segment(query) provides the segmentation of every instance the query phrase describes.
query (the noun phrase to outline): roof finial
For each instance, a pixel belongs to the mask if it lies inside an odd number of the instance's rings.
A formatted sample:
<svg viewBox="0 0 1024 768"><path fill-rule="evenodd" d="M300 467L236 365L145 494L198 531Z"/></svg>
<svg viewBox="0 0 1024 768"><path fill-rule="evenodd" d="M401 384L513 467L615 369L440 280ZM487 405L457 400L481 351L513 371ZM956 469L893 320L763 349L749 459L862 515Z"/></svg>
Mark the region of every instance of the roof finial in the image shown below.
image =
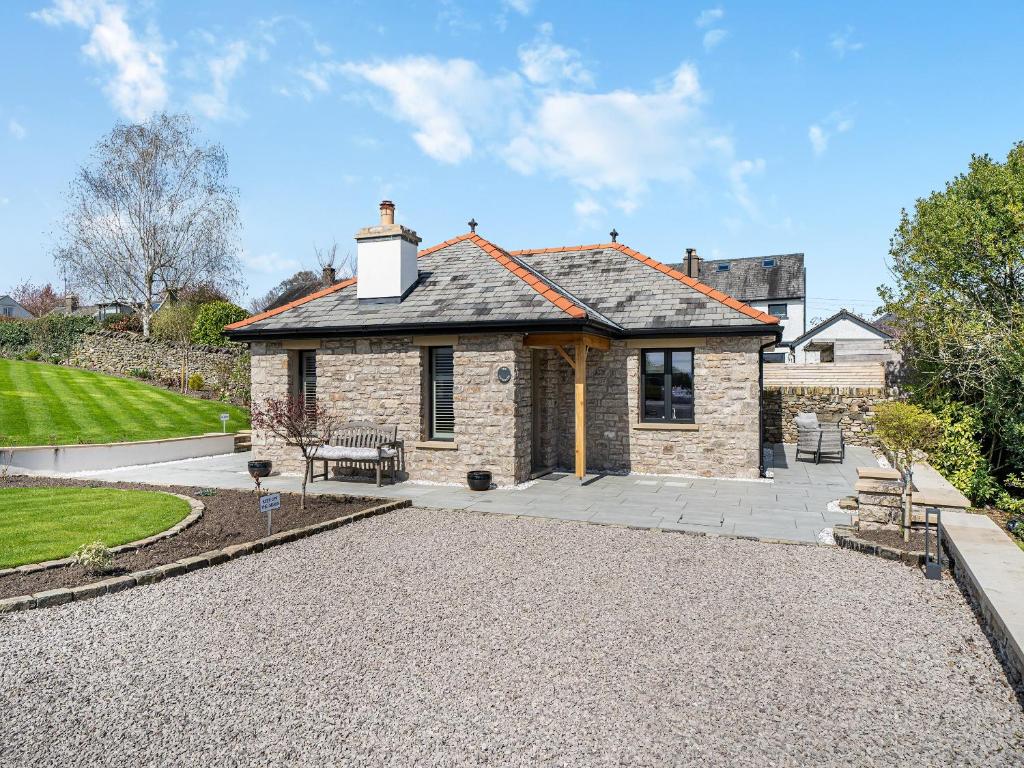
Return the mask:
<svg viewBox="0 0 1024 768"><path fill-rule="evenodd" d="M613 228L609 234L610 234L611 240L613 243L617 242L617 238L619 234L616 229Z"/></svg>
<svg viewBox="0 0 1024 768"><path fill-rule="evenodd" d="M472 217L468 223L471 233L475 233L478 222Z"/></svg>

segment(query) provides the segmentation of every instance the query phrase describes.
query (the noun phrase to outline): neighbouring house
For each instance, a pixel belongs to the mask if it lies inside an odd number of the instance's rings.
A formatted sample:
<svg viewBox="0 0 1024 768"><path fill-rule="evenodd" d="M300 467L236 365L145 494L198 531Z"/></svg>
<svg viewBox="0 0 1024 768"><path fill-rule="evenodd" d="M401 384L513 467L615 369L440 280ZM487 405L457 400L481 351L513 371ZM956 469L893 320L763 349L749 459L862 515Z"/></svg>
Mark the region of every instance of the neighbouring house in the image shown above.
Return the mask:
<svg viewBox="0 0 1024 768"><path fill-rule="evenodd" d="M728 295L733 297L758 310L779 318L782 331L782 345L764 352L765 362L779 363L788 362L787 349L782 347L806 331L806 272L803 253L797 253L726 259L703 260L694 248L688 248L683 262L671 266Z"/></svg>
<svg viewBox="0 0 1024 768"><path fill-rule="evenodd" d="M114 301L85 305L80 305L77 296L70 295L65 298L65 303L51 310L48 314L87 317L91 317L99 321L114 315L128 315L135 313L135 308L129 303L121 301Z"/></svg>
<svg viewBox="0 0 1024 768"><path fill-rule="evenodd" d="M880 323L873 323L843 309L790 342L793 360L797 363L854 363L877 362L887 364L896 360L896 353L889 347L894 335Z"/></svg>
<svg viewBox="0 0 1024 768"><path fill-rule="evenodd" d="M397 425L405 446L405 470L412 479L462 483L469 469L491 470L498 484L514 484L558 467L584 473L623 472L756 478L762 473L761 404L762 351L781 340L779 320L619 242L568 247L507 251L472 231L420 251L417 232L394 222L394 204L382 202L380 223L357 232L357 276L226 327L229 337L251 345L253 401L291 396L315 400L345 420ZM298 451L257 433L253 442L255 455L273 460L284 472L301 470Z"/></svg>
<svg viewBox="0 0 1024 768"><path fill-rule="evenodd" d="M0 295L0 318L9 318L26 319L31 318L34 316L10 295Z"/></svg>

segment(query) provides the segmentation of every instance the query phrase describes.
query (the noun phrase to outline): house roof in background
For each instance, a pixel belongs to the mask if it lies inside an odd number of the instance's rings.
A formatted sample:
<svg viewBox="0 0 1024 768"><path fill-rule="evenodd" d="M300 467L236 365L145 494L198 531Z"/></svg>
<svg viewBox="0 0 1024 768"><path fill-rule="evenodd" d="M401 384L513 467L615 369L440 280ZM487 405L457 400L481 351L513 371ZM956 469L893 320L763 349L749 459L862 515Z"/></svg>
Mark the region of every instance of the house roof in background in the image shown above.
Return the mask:
<svg viewBox="0 0 1024 768"><path fill-rule="evenodd" d="M841 309L839 312L817 324L798 338L786 343L790 347L794 348L807 341L841 320L848 320L878 335L881 339L888 340L894 337L875 323L869 321L845 309Z"/></svg>
<svg viewBox="0 0 1024 768"><path fill-rule="evenodd" d="M802 298L806 297L806 274L803 253L793 253L731 259L705 260L700 261L700 280L720 291L745 302ZM776 265L768 268L763 265L766 259L773 259ZM719 271L719 265L728 264L728 271ZM684 265L678 264L674 268L682 270Z"/></svg>
<svg viewBox="0 0 1024 768"><path fill-rule="evenodd" d="M779 321L619 243L509 252L471 232L419 252L420 279L401 303L359 304L353 278L226 327L237 337L302 333L368 334L409 327L441 329L454 326L584 325L613 334L691 328L777 333Z"/></svg>

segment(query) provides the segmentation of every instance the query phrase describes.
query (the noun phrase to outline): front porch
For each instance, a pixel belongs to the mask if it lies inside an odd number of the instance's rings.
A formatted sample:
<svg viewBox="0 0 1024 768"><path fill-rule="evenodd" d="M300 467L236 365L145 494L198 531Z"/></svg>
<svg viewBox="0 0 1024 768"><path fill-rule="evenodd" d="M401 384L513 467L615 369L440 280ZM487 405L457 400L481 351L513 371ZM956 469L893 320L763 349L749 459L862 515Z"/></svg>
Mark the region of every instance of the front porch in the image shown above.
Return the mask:
<svg viewBox="0 0 1024 768"><path fill-rule="evenodd" d="M518 488L474 492L462 487L405 482L379 488L371 481L355 482L332 480L309 484L310 493L345 494L412 499L416 507L456 509L474 512L552 520L564 520L633 527L809 543L817 543L823 530L837 524L850 524L850 516L844 512L829 512L828 503L853 492L857 467L876 464L870 449L849 446L845 462L816 464L794 461L794 446L776 446L775 481L753 481L634 475L596 475L582 486L572 473L551 474ZM233 488L253 487L245 467L250 453L228 455L91 473L91 477L106 480ZM266 479L262 484L265 491L296 491L301 478L277 475Z"/></svg>

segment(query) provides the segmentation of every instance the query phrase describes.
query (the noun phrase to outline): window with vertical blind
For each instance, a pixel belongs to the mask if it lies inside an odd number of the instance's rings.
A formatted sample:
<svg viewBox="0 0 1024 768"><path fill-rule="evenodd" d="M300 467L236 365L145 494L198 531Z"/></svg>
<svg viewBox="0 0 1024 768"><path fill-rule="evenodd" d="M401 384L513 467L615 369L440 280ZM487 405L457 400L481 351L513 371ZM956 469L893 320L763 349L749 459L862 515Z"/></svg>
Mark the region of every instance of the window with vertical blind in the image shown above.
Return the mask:
<svg viewBox="0 0 1024 768"><path fill-rule="evenodd" d="M298 395L307 414L314 414L316 409L317 375L316 354L314 350L303 350L299 352L298 367Z"/></svg>
<svg viewBox="0 0 1024 768"><path fill-rule="evenodd" d="M429 352L429 380L428 384L429 406L429 440L454 441L454 356L452 347L430 347Z"/></svg>
<svg viewBox="0 0 1024 768"><path fill-rule="evenodd" d="M686 349L660 349L656 350L642 350L641 365L641 421L648 422L694 423L693 351Z"/></svg>

